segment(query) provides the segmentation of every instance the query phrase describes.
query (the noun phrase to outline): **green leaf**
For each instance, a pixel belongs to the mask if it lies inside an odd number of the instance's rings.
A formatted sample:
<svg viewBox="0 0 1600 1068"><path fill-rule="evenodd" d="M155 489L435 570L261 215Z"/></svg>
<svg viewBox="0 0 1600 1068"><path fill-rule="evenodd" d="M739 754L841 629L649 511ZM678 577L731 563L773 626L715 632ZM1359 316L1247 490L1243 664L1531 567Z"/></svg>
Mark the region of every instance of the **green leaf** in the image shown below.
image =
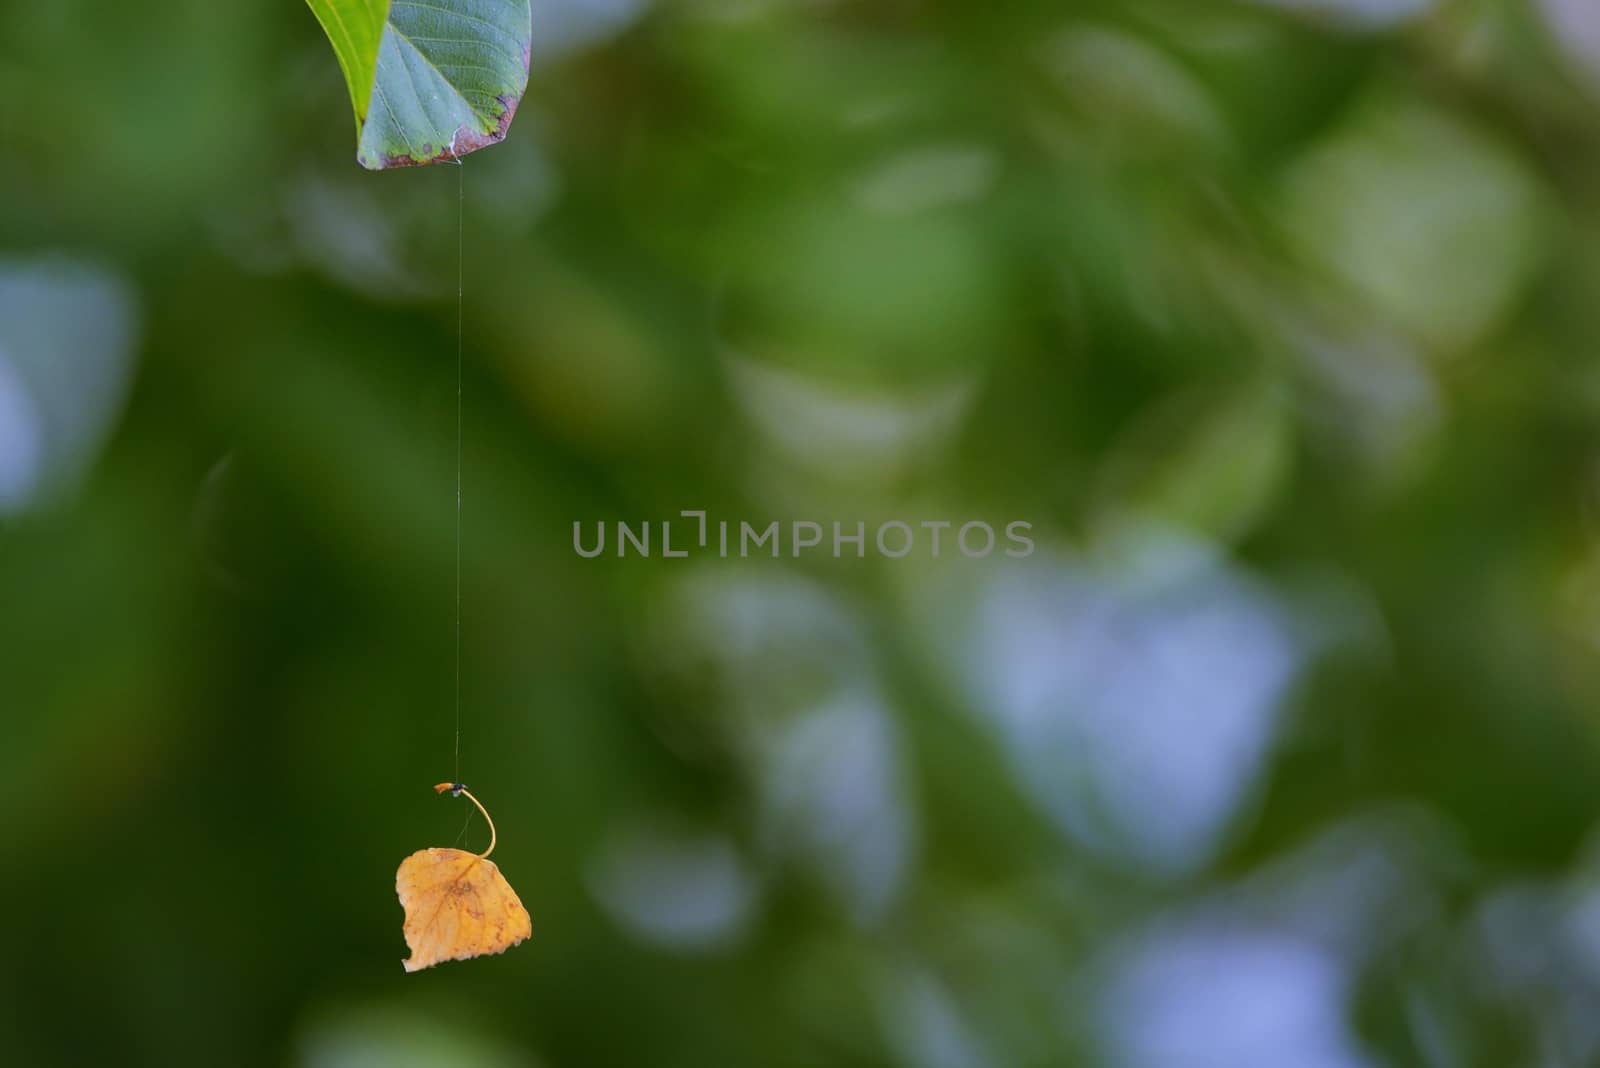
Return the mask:
<svg viewBox="0 0 1600 1068"><path fill-rule="evenodd" d="M1224 542L1243 536L1270 510L1293 473L1293 425L1284 392L1271 383L1258 381L1217 396L1205 393L1178 394L1159 403L1133 425L1112 452L1102 476L1103 516L1111 530L1135 524L1185 528Z"/></svg>
<svg viewBox="0 0 1600 1068"><path fill-rule="evenodd" d="M358 160L365 168L376 170L453 160L504 139L526 86L532 33L529 0L306 0L333 46L350 91L358 132Z"/></svg>

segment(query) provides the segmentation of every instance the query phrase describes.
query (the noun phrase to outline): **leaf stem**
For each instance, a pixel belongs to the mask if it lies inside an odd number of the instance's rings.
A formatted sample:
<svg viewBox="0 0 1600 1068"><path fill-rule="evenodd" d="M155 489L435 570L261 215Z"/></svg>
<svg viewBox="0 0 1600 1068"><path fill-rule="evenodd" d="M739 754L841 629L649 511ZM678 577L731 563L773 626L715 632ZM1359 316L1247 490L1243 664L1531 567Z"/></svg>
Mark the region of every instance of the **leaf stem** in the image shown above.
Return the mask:
<svg viewBox="0 0 1600 1068"><path fill-rule="evenodd" d="M441 794L448 792L453 796L464 796L476 806L486 821L491 833L491 838L488 848L482 853L478 855L480 859L486 859L495 847L497 836L494 824L486 809L478 799L461 783L444 782L436 784L434 788L436 792Z"/></svg>

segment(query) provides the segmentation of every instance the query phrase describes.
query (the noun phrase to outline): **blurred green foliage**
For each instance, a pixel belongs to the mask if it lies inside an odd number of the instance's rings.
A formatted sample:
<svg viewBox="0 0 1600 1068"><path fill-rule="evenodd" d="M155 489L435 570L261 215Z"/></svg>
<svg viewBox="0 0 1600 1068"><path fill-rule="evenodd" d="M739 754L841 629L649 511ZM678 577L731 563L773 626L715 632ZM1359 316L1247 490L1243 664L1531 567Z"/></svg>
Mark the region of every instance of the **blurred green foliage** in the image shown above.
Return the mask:
<svg viewBox="0 0 1600 1068"><path fill-rule="evenodd" d="M1600 337L1600 15L1578 0L1218 3L1189 0L672 0L536 3L534 79L509 141L453 167L371 176L350 163L344 86L304 5L0 0L0 818L8 947L0 974L0 1047L29 1065L1092 1066L1315 1068L1593 1063L1600 1048L1596 820ZM534 940L504 956L406 976L392 871L412 849L456 842L464 812L428 788L454 773L457 193L465 212L464 604L459 773L497 816L500 864L534 917ZM734 522L1031 521L1034 557L579 559L572 524L677 521L685 508Z"/></svg>

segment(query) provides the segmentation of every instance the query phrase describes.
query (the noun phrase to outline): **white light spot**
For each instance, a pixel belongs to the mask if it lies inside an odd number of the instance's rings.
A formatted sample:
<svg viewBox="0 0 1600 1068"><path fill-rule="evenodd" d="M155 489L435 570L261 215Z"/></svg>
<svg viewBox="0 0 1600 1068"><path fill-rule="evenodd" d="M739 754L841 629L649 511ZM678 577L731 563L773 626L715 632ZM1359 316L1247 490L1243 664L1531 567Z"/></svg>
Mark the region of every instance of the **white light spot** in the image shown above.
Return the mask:
<svg viewBox="0 0 1600 1068"><path fill-rule="evenodd" d="M1261 933L1201 929L1162 933L1129 953L1115 973L1103 1001L1107 1041L1114 1064L1138 1068L1351 1068L1364 1068L1371 1063L1358 1050L1347 1020L1348 977L1344 966L1331 953L1299 940Z"/></svg>
<svg viewBox="0 0 1600 1068"><path fill-rule="evenodd" d="M0 514L18 513L32 497L40 480L42 460L42 432L34 406L19 377L6 360L5 352L0 348Z"/></svg>
<svg viewBox="0 0 1600 1068"><path fill-rule="evenodd" d="M590 886L597 899L620 924L643 939L677 948L707 948L729 943L742 932L756 899L756 885L732 845L721 837L675 833L659 828L635 828L616 835L605 846L590 871Z"/></svg>

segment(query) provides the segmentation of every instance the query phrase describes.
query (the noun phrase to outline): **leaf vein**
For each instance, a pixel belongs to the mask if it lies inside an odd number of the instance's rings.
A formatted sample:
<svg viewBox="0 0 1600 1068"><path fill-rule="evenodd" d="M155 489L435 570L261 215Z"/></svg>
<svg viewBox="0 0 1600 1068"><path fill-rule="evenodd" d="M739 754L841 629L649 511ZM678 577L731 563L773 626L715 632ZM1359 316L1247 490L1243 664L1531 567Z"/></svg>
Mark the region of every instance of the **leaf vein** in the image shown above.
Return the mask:
<svg viewBox="0 0 1600 1068"><path fill-rule="evenodd" d="M390 28L397 39L404 42L419 58L436 72L448 87L468 108L477 118L486 120L494 116L481 111L464 96L462 89L455 84L443 70L404 33L390 23ZM414 93L418 93L418 101L421 106L421 99L416 87L414 78L408 65L403 63Z"/></svg>
<svg viewBox="0 0 1600 1068"><path fill-rule="evenodd" d="M503 26L482 17L434 4L421 3L414 0L393 0L391 7L402 7L432 11L483 25L502 35L513 43L517 42L517 35Z"/></svg>
<svg viewBox="0 0 1600 1068"><path fill-rule="evenodd" d="M407 37L412 43L424 43L453 44L465 46L474 49L484 49L491 50L509 60L520 67L521 61L509 52L503 49L484 41L465 38L431 37ZM479 68L499 73L499 68Z"/></svg>

